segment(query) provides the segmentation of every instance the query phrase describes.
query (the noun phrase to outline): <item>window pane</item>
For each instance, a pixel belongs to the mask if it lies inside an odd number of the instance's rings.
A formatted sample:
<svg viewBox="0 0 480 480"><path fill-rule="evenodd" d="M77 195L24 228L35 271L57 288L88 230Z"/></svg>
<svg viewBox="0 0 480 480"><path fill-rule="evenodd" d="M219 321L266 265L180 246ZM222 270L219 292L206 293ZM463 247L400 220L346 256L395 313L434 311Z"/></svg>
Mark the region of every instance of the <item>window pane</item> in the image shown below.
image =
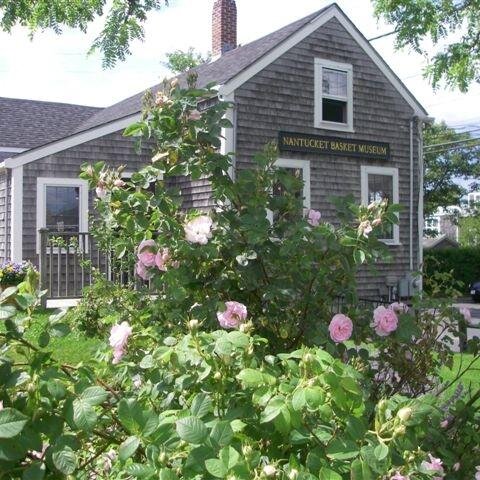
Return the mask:
<svg viewBox="0 0 480 480"><path fill-rule="evenodd" d="M327 68L323 68L322 75L322 90L324 95L329 95L347 97L347 72L343 71L335 70Z"/></svg>
<svg viewBox="0 0 480 480"><path fill-rule="evenodd" d="M51 186L46 186L46 228L56 231L63 231L70 232L79 231L79 199L80 187Z"/></svg>
<svg viewBox="0 0 480 480"><path fill-rule="evenodd" d="M301 181L303 181L303 168L285 167L278 167L278 169L292 176ZM297 217L301 217L303 213L303 209L301 200L303 199L303 186L300 184L292 193L297 200L299 200L299 210L294 216L294 221ZM277 182L273 187L273 191L272 193L274 197L281 197L285 195L287 190L285 186L281 182ZM273 211L273 218L274 224L278 219L282 211Z"/></svg>
<svg viewBox="0 0 480 480"><path fill-rule="evenodd" d="M347 124L347 102L325 98L322 101L322 117L323 121L328 121Z"/></svg>
<svg viewBox="0 0 480 480"><path fill-rule="evenodd" d="M391 175L373 174L368 174L368 202L379 202L385 199L387 199L389 203L393 201L393 178ZM394 239L393 230L393 225L384 225L380 238L385 239Z"/></svg>

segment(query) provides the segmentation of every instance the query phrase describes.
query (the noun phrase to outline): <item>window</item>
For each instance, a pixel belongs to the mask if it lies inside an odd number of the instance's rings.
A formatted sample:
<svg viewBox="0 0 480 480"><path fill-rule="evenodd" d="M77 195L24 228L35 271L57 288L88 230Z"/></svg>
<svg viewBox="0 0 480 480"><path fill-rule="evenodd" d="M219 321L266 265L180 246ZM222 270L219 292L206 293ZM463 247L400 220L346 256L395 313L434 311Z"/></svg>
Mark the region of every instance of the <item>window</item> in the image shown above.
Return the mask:
<svg viewBox="0 0 480 480"><path fill-rule="evenodd" d="M278 159L275 164L277 168L282 170L286 173L291 175L303 181L303 188L293 193L297 199L303 198L303 209L310 209L310 162L305 160L282 159ZM279 197L284 194L285 188L283 184L277 183L273 188L272 196ZM270 221L273 222L278 218L278 212L267 211L267 215ZM298 214L303 216L303 210Z"/></svg>
<svg viewBox="0 0 480 480"><path fill-rule="evenodd" d="M398 175L398 168L384 167L361 166L361 188L362 204L367 205L372 202L387 199L389 203L399 204ZM388 244L394 245L399 244L399 224L395 225L386 225L381 235L381 240Z"/></svg>
<svg viewBox="0 0 480 480"><path fill-rule="evenodd" d="M326 129L346 131L353 132L353 70L351 65L339 63L321 59L315 59L315 127Z"/></svg>
<svg viewBox="0 0 480 480"><path fill-rule="evenodd" d="M88 232L88 186L86 181L72 178L43 178L41 177L37 179L37 231L42 228L47 228L51 231L56 232ZM37 233L37 253L39 249L39 236Z"/></svg>

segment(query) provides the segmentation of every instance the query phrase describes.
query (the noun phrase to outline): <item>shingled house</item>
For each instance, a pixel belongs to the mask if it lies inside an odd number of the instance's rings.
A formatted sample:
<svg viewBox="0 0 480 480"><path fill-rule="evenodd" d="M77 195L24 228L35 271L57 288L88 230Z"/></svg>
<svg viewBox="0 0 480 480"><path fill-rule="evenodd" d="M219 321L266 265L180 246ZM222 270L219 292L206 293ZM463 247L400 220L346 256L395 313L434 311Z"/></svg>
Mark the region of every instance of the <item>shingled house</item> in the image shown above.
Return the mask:
<svg viewBox="0 0 480 480"><path fill-rule="evenodd" d="M213 61L196 68L199 87L211 82L218 84L220 97L235 105L228 114L235 127L226 130L222 150L235 153L235 169L249 168L252 156L268 142L278 139L280 152L278 168L290 168L301 174L305 183L303 192L305 208L320 209L325 220L335 222L335 212L327 197L354 193L358 203L385 197L404 206L399 216L399 225L386 234L385 243L389 245L394 261L379 265L376 277L366 272L361 284L363 293L374 296L384 293L386 286L407 278L422 263L422 163L421 159L422 125L428 120L427 113L352 22L335 3L249 44L237 46L235 0L215 0L213 11ZM88 209L91 202L86 184L77 177L82 162L104 160L112 165L126 164L129 171L151 161L148 148L136 155L131 139L122 137L123 129L139 118L143 91L110 107L99 110L70 106L74 111L58 137L29 142L4 136L4 125L10 121L0 112L0 149L2 157L0 178L0 258L37 260L39 249L38 230L43 227L86 231L88 227ZM185 180L181 191L192 207L206 207L210 201L208 182L202 181L192 182ZM40 140L35 131L25 136Z"/></svg>

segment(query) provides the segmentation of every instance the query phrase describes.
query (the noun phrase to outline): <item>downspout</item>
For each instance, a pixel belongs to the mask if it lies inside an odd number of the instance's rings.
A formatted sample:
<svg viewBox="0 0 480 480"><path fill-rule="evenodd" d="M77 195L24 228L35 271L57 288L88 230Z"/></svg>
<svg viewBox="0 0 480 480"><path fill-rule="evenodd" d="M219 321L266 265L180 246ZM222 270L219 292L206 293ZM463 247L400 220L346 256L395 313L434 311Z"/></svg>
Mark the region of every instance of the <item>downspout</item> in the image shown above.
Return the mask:
<svg viewBox="0 0 480 480"><path fill-rule="evenodd" d="M414 265L413 256L413 205L414 195L413 191L414 185L414 154L413 150L414 146L414 139L413 132L415 119L418 117L412 116L410 120L410 182L409 215L409 267L410 273L413 272Z"/></svg>
<svg viewBox="0 0 480 480"><path fill-rule="evenodd" d="M424 181L424 168L423 145L423 122L418 122L417 129L418 127L418 153L419 187L418 210L418 270L423 273L423 243L424 217L424 199L423 195ZM423 278L421 274L419 278L419 290L422 291L423 287Z"/></svg>

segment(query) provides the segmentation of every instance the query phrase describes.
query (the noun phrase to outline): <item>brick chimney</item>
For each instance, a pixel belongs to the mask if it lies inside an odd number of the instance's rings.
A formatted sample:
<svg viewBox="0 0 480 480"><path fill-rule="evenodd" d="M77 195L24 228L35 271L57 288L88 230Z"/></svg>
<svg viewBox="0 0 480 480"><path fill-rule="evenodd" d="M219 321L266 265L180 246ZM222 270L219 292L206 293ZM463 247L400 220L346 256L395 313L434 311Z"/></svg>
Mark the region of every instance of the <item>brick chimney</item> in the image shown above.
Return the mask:
<svg viewBox="0 0 480 480"><path fill-rule="evenodd" d="M227 52L236 48L237 46L237 10L235 0L215 0L213 8L212 19L212 57L217 58Z"/></svg>

